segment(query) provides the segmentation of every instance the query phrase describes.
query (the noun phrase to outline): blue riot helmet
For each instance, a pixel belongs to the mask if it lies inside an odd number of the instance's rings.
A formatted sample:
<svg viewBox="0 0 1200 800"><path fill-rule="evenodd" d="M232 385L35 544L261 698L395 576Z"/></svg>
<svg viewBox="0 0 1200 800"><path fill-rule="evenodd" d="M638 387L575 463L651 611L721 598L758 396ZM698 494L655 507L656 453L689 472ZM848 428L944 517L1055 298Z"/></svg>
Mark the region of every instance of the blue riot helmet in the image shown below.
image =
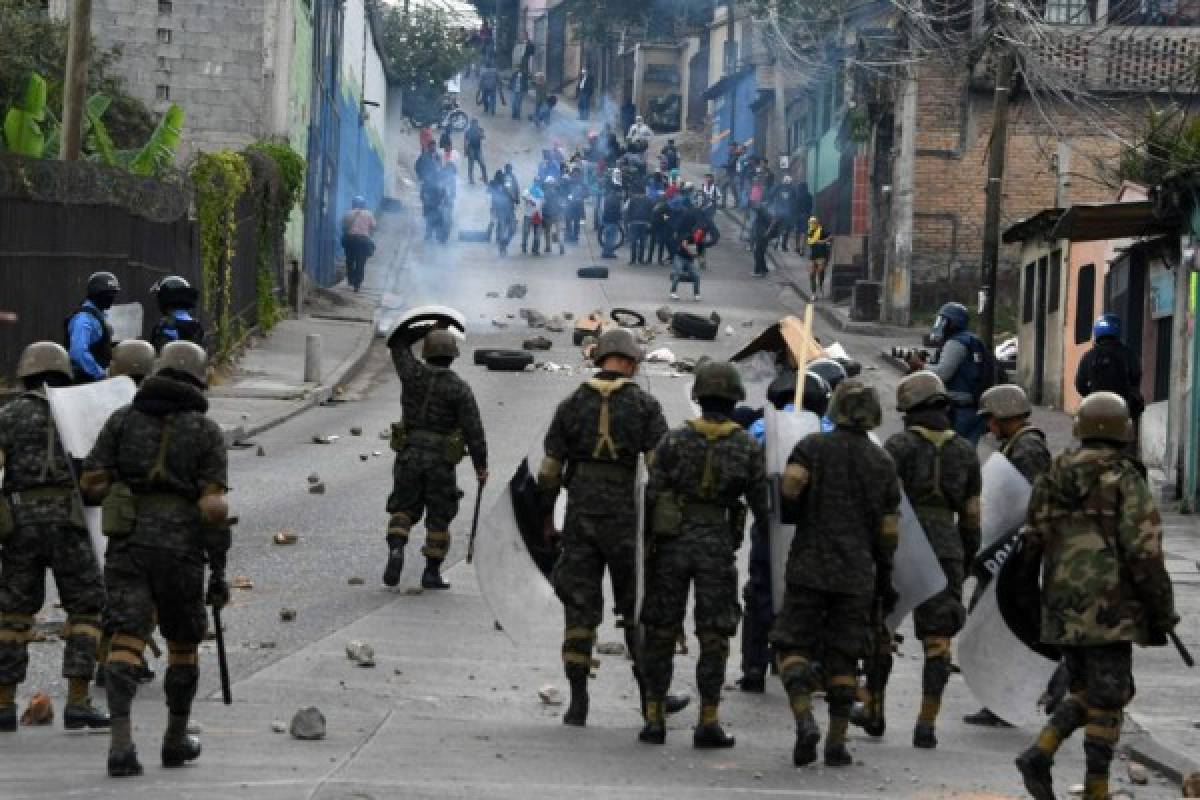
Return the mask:
<svg viewBox="0 0 1200 800"><path fill-rule="evenodd" d="M947 302L940 308L929 337L931 344L938 346L942 345L954 333L967 330L969 326L969 313L965 306L956 302Z"/></svg>
<svg viewBox="0 0 1200 800"><path fill-rule="evenodd" d="M1111 313L1104 313L1097 318L1094 323L1093 330L1094 338L1098 340L1105 337L1112 337L1119 338L1121 335L1121 321L1118 315Z"/></svg>

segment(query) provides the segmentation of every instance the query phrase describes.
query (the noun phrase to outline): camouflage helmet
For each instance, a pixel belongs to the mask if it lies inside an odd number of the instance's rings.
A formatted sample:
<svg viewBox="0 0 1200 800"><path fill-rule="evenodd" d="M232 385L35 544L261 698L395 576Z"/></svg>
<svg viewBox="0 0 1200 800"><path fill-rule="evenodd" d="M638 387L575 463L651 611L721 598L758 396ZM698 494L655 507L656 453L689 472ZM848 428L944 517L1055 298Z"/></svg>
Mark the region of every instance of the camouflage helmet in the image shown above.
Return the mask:
<svg viewBox="0 0 1200 800"><path fill-rule="evenodd" d="M703 398L717 398L739 402L745 399L745 392L740 373L734 365L727 361L706 361L696 366L695 379L692 390L692 398L697 401Z"/></svg>
<svg viewBox="0 0 1200 800"><path fill-rule="evenodd" d="M634 336L629 330L622 328L617 328L603 332L597 341L592 357L593 362L598 365L607 357L613 355L623 356L639 363L643 358L643 353Z"/></svg>
<svg viewBox="0 0 1200 800"><path fill-rule="evenodd" d="M51 341L40 341L28 345L23 351L19 358L17 366L17 377L22 379L43 373L51 372L61 374L69 380L73 376L68 352L60 345Z"/></svg>
<svg viewBox="0 0 1200 800"><path fill-rule="evenodd" d="M456 339L450 331L443 329L436 329L429 332L424 338L422 348L422 357L426 360L437 358L447 358L454 359L460 356Z"/></svg>
<svg viewBox="0 0 1200 800"><path fill-rule="evenodd" d="M1127 404L1121 396L1112 392L1102 391L1088 395L1083 401L1076 416L1073 433L1075 437L1081 440L1098 439L1119 442L1131 442L1134 438L1134 431Z"/></svg>
<svg viewBox="0 0 1200 800"><path fill-rule="evenodd" d="M186 375L191 378L202 387L207 387L207 355L203 348L191 341L173 341L164 346L158 359L156 372L171 370Z"/></svg>
<svg viewBox="0 0 1200 800"><path fill-rule="evenodd" d="M882 412L877 391L858 380L848 379L839 384L833 393L828 411L829 418L836 426L866 430L870 430L879 426L882 420Z"/></svg>
<svg viewBox="0 0 1200 800"><path fill-rule="evenodd" d="M138 339L129 339L122 341L115 346L108 372L109 377L128 376L135 379L140 379L152 374L154 370L156 354L154 348L149 342Z"/></svg>
<svg viewBox="0 0 1200 800"><path fill-rule="evenodd" d="M1032 407L1025 392L1020 386L1013 384L1005 384L992 387L983 393L980 399L978 415L982 417L993 417L999 420L1008 420L1028 416L1032 411Z"/></svg>
<svg viewBox="0 0 1200 800"><path fill-rule="evenodd" d="M934 373L927 371L918 371L902 379L897 387L897 411L906 412L936 400L947 401L948 397L945 387L941 379Z"/></svg>

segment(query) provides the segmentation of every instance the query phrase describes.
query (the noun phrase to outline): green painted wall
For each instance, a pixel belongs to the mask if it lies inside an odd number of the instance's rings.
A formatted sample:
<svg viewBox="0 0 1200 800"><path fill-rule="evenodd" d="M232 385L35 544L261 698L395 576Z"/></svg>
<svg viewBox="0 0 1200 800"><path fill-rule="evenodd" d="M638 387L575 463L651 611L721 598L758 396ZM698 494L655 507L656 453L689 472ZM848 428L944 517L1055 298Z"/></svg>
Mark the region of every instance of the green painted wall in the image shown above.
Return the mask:
<svg viewBox="0 0 1200 800"><path fill-rule="evenodd" d="M840 119L838 124L825 131L815 146L809 148L806 176L810 191L816 194L832 185L839 178L841 151L837 141Z"/></svg>
<svg viewBox="0 0 1200 800"><path fill-rule="evenodd" d="M312 44L313 32L311 0L292 0L293 6L294 41L291 62L289 66L289 93L288 134L291 147L303 157L307 157L308 137L312 83ZM300 259L303 252L304 230L304 205L301 201L294 209L287 229L285 241L289 259Z"/></svg>

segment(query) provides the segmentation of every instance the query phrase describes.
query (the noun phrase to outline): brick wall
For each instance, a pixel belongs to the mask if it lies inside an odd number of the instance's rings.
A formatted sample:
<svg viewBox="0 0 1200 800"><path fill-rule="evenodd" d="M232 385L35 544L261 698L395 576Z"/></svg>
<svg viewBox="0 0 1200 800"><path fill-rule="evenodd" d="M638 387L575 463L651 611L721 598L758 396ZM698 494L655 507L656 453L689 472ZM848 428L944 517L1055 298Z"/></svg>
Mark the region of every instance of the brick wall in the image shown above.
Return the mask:
<svg viewBox="0 0 1200 800"><path fill-rule="evenodd" d="M913 256L914 284L951 282L965 287L977 282L981 263L988 151L991 129L992 95L984 92L964 93L966 73L937 65L925 65L919 77L915 175L915 204ZM1043 108L1053 119L1053 128L1027 95L1018 97L1010 109L1001 229L1048 207L1053 207L1059 177L1055 167L1062 138L1069 141L1071 150L1066 170L1064 204L1110 202L1116 195L1110 177L1102 175L1097 162L1111 162L1118 149L1111 139L1063 106ZM1010 271L1016 264L1016 249L1002 246L1001 270Z"/></svg>

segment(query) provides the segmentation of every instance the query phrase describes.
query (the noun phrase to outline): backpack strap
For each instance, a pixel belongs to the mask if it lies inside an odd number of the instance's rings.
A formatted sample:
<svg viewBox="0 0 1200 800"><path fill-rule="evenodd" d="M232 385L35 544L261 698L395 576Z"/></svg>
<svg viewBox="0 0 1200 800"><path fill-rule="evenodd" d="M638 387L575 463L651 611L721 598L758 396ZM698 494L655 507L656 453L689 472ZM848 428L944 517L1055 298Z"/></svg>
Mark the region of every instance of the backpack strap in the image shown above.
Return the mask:
<svg viewBox="0 0 1200 800"><path fill-rule="evenodd" d="M952 429L939 431L916 425L912 425L909 429L922 439L933 445L935 450L934 467L934 499L945 501L941 486L942 468L942 450L947 443L955 438L956 434Z"/></svg>
<svg viewBox="0 0 1200 800"><path fill-rule="evenodd" d="M163 428L159 446L153 466L147 476L148 482L155 482L164 477L165 461L174 415L168 415L164 420Z"/></svg>
<svg viewBox="0 0 1200 800"><path fill-rule="evenodd" d="M707 445L700 489L700 498L711 499L715 491L714 452L715 443L730 436L740 427L731 420L720 421L698 418L687 421L688 426L694 431L704 436Z"/></svg>
<svg viewBox="0 0 1200 800"><path fill-rule="evenodd" d="M631 382L629 378L621 378L610 380L591 378L584 385L600 394L602 399L597 432L597 441L591 458L597 460L617 460L618 455L610 430L610 412L609 397ZM603 455L605 450L609 452L607 456Z"/></svg>

